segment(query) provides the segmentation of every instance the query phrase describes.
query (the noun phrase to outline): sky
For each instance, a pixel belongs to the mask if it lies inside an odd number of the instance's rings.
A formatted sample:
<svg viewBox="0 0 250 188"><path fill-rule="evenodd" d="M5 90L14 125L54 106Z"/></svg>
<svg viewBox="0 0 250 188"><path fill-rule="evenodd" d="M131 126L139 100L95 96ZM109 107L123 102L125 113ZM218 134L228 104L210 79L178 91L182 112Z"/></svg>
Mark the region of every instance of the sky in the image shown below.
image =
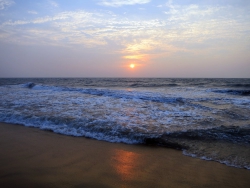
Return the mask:
<svg viewBox="0 0 250 188"><path fill-rule="evenodd" d="M134 0L23 0L0 0L0 77L187 77L246 78L250 78L250 1L245 0Z"/></svg>

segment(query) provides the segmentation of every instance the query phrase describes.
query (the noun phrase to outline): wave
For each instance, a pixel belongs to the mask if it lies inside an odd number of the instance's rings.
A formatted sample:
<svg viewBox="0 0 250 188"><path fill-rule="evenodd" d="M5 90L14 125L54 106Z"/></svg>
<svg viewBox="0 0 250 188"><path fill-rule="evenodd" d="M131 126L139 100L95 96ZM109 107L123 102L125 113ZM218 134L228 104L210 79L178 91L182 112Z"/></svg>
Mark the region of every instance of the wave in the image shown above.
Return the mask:
<svg viewBox="0 0 250 188"><path fill-rule="evenodd" d="M236 84L227 84L227 86L231 87L235 87L238 88L236 87L243 88L250 88L250 83L245 83L247 84L242 83L238 83Z"/></svg>
<svg viewBox="0 0 250 188"><path fill-rule="evenodd" d="M21 85L27 88L31 88L30 89L34 87L36 84L32 82L29 82L27 83Z"/></svg>
<svg viewBox="0 0 250 188"><path fill-rule="evenodd" d="M199 158L205 160L210 160L217 161L223 164L240 168L244 168L250 170L250 125L244 127L230 126L222 126L214 128L208 129L200 129L184 131L173 132L164 134L157 138L149 138L145 139L145 144L156 145L182 150L184 154L193 157Z"/></svg>
<svg viewBox="0 0 250 188"><path fill-rule="evenodd" d="M158 87L176 87L180 85L176 84L158 84L160 83L156 84L152 83L151 84L145 83L133 83L128 86L133 88L140 87L147 87L145 88L149 87L153 87L151 88Z"/></svg>
<svg viewBox="0 0 250 188"><path fill-rule="evenodd" d="M1 78L0 81L0 86L5 85L11 85L23 83L32 82L43 84L47 84L48 83L56 85L65 86L85 87L119 87L117 88L123 87L128 88L130 87L135 88L139 88L143 87L147 88L162 87L167 88L176 87L184 87L215 88L229 88L250 89L250 79L211 79L205 78L207 79L201 78L160 78L13 78L5 79Z"/></svg>
<svg viewBox="0 0 250 188"><path fill-rule="evenodd" d="M19 86L31 89L40 90L48 90L59 91L78 92L84 94L94 95L99 96L103 96L117 98L140 100L148 101L165 103L178 102L183 103L184 101L183 102L184 99L180 97L168 97L164 96L159 93L144 92L132 91L128 91L124 92L123 90L117 90L103 89L85 88L87 89L79 88L59 87L56 86L38 85L34 83L25 83L27 84L22 84Z"/></svg>
<svg viewBox="0 0 250 188"><path fill-rule="evenodd" d="M223 90L213 90L213 92L218 93L224 93L234 95L246 96L250 96L250 90L244 90L230 89L225 89Z"/></svg>
<svg viewBox="0 0 250 188"><path fill-rule="evenodd" d="M128 90L125 88L121 89L95 88L88 88L78 85L71 84L61 85L55 82L51 83L27 82L25 84L11 85L8 88L2 87L0 91L3 97L0 101L0 121L9 123L20 124L27 126L35 127L61 134L73 136L81 136L111 142L120 142L130 144L135 144L158 145L182 150L184 154L209 160L213 160L233 166L250 169L250 127L248 113L249 100L247 98L233 97L226 95L218 95L212 92L231 94L229 89L213 90L209 89L175 88L165 90L151 89L134 89ZM131 85L132 81L127 83ZM14 89L12 93L10 89ZM243 91L236 89L235 91Z"/></svg>
<svg viewBox="0 0 250 188"><path fill-rule="evenodd" d="M120 78L112 79L107 79L89 78L85 78L87 79L70 80L72 81L71 83L69 78L69 80L60 79L56 81L58 82L53 82L53 83L61 85L65 85L64 82L64 80L66 84L67 82L71 85L79 86L92 87L115 87L140 88L144 87L147 88L166 87L164 88L170 87L174 87L181 86L181 83L179 84L174 81L170 81L162 79L131 79L133 78L127 79L118 79ZM45 83L41 80L37 80L38 82L40 81L40 83ZM32 83L34 82L27 82L26 84Z"/></svg>
<svg viewBox="0 0 250 188"><path fill-rule="evenodd" d="M234 166L236 167L250 169L250 125L242 127L232 126L223 126L207 129L192 129L185 131L166 132L161 134L157 134L141 130L137 127L125 127L114 122L110 121L81 118L79 119L73 119L70 117L39 117L27 115L26 117L19 114L0 114L0 121L8 123L22 124L26 126L39 128L43 130L50 131L60 134L79 137L84 137L111 142L131 144L137 144L154 145L177 149L182 150L185 155L187 155L207 160L212 160L227 164L229 166Z"/></svg>
<svg viewBox="0 0 250 188"><path fill-rule="evenodd" d="M169 145L169 141L174 139L191 140L218 141L223 141L227 142L236 143L250 144L250 125L241 127L235 126L223 126L211 128L201 129L200 128L187 130L183 131L177 131L161 133L156 133L138 129L138 127L129 126L125 126L117 124L117 122L109 120L99 120L95 119L79 118L52 116L51 117L45 116L34 116L30 115L10 114L12 113L6 114L0 113L0 121L8 123L22 124L26 126L31 126L49 130L67 135L76 136L86 136L86 132L95 134L97 133L101 133L111 138L112 136L118 138L125 138L129 140L136 140L136 143L152 144L161 145ZM181 148L187 148L186 144L175 143ZM104 140L111 141L106 139L98 138ZM117 142L123 142L118 140L117 140Z"/></svg>
<svg viewBox="0 0 250 188"><path fill-rule="evenodd" d="M49 90L57 92L73 92L90 95L106 97L110 97L116 99L120 99L138 101L145 101L161 103L169 104L182 105L186 105L190 107L206 110L212 111L215 109L205 105L199 104L196 102L207 102L220 103L224 101L226 103L230 103L236 105L245 105L249 104L249 101L237 100L232 100L217 98L190 98L177 96L175 97L170 94L153 91L138 91L110 89L92 88L83 88L67 87L53 86L37 84L31 82L23 84L18 85L27 89L36 90ZM214 92L221 93L228 93L228 90L211 90ZM249 94L241 92L240 95L245 96Z"/></svg>
<svg viewBox="0 0 250 188"><path fill-rule="evenodd" d="M169 139L167 138L177 138L195 140L217 141L225 141L235 143L245 143L250 144L250 126L239 127L237 126L219 126L221 127L217 127L208 129L202 129L190 130L182 132L177 132L163 134L163 138Z"/></svg>
<svg viewBox="0 0 250 188"><path fill-rule="evenodd" d="M50 131L61 134L72 136L93 138L98 140L102 140L110 142L114 142L132 144L143 144L145 139L155 137L157 135L138 131L137 127L125 127L114 122L106 120L101 120L82 118L77 119L69 117L47 117L49 116L40 117L28 115L12 114L4 114L0 113L0 122L3 122L17 124L21 124L30 127L34 127Z"/></svg>

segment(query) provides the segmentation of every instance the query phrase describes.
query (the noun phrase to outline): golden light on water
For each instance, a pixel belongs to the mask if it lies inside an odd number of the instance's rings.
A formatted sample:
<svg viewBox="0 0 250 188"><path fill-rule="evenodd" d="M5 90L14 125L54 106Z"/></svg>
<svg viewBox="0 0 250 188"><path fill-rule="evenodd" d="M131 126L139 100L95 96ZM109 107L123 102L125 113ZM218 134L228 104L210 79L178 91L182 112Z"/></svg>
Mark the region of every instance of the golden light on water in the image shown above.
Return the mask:
<svg viewBox="0 0 250 188"><path fill-rule="evenodd" d="M139 164L138 164L140 159L140 155L136 153L129 151L120 150L116 150L114 154L113 161L113 166L118 174L119 174L122 180L127 180L136 179L136 169L137 169Z"/></svg>

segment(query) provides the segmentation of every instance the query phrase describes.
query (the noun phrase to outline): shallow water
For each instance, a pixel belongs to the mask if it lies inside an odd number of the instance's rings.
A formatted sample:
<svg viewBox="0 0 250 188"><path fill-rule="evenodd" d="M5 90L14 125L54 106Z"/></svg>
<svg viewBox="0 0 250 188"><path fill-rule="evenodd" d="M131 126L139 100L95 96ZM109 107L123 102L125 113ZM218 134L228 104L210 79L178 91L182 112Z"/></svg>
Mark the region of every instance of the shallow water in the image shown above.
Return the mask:
<svg viewBox="0 0 250 188"><path fill-rule="evenodd" d="M153 144L182 149L184 154L209 160L214 160L232 166L250 169L250 79L199 79L127 78L50 78L33 78L28 79L0 79L0 122L16 123L48 130L65 135L82 136L112 142L121 142L131 144Z"/></svg>

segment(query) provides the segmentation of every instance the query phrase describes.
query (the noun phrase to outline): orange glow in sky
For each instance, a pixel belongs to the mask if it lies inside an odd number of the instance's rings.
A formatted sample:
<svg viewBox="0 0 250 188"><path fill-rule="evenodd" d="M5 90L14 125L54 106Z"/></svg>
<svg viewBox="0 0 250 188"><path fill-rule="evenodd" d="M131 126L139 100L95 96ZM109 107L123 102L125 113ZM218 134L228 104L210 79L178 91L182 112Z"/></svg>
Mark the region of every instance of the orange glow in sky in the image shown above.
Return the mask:
<svg viewBox="0 0 250 188"><path fill-rule="evenodd" d="M39 5L34 1L0 0L0 77L120 77L185 77L246 78L250 78L250 55L249 51L250 27L250 0L233 0L201 1L195 0L185 1L163 0L159 1L147 0L103 0L81 1L65 1L49 0L39 1ZM231 27L232 24L238 27Z"/></svg>
<svg viewBox="0 0 250 188"><path fill-rule="evenodd" d="M130 68L132 68L132 70L135 66L135 64L130 64Z"/></svg>

